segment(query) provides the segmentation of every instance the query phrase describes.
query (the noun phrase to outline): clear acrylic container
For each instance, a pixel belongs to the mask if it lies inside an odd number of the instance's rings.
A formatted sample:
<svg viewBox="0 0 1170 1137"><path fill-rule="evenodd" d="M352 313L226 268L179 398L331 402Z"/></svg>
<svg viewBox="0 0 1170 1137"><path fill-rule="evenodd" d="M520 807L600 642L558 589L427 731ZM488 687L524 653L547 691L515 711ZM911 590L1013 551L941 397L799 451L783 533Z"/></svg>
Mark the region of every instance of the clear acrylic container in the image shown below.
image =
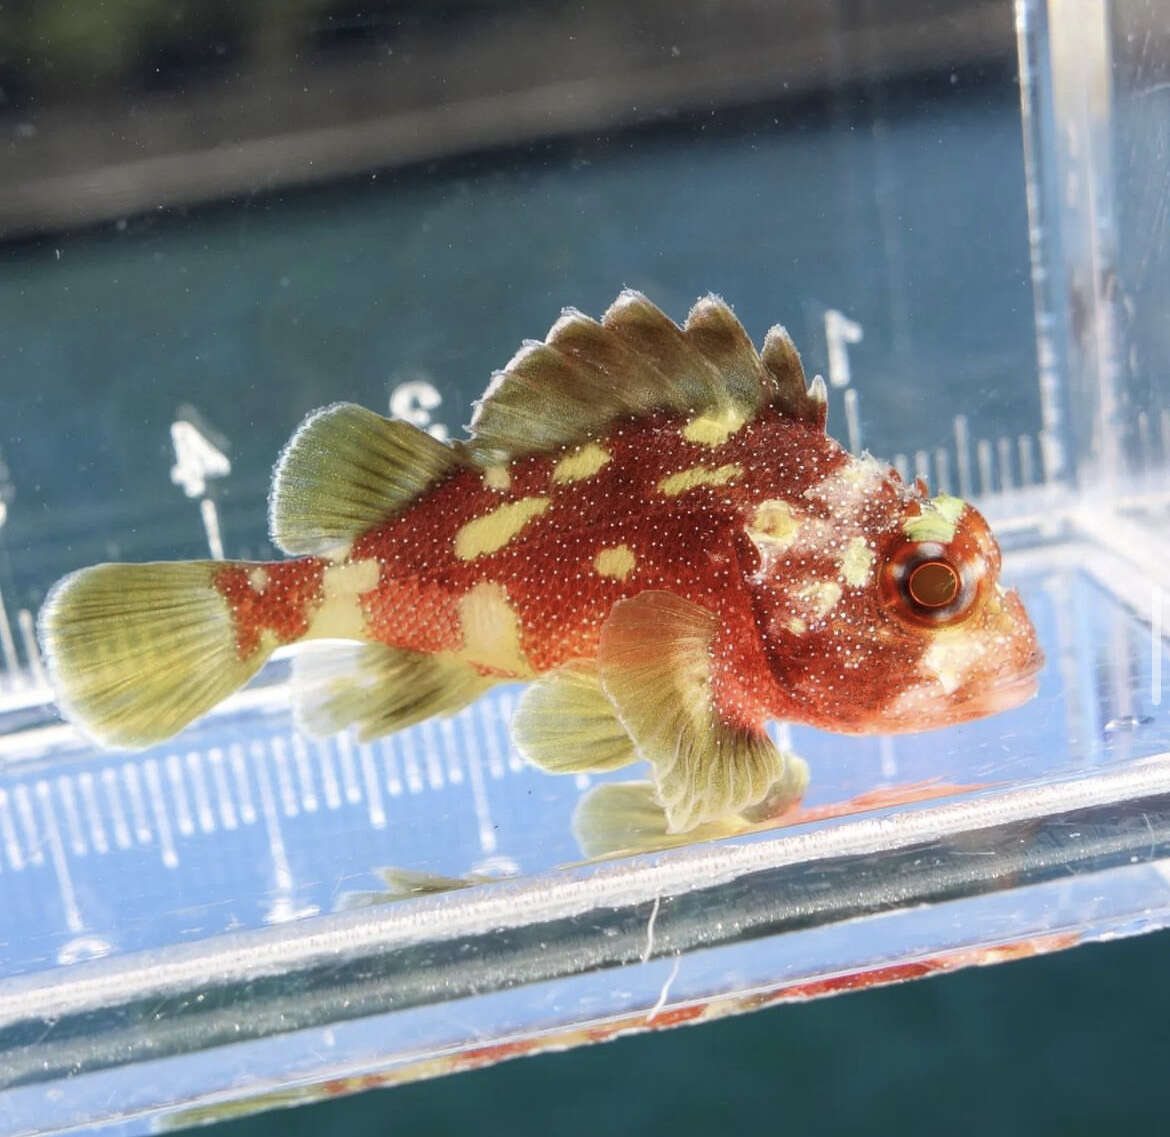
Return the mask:
<svg viewBox="0 0 1170 1137"><path fill-rule="evenodd" d="M1170 38L1152 0L1022 0L1015 9L1019 78L994 45L1007 5L963 5L944 20L900 3L868 29L794 8L723 44L729 68L664 16L611 75L581 56L529 93L520 145L432 162L422 141L396 165L389 152L410 131L370 128L348 169L311 129L260 152L260 169L314 145L336 186L296 194L241 195L187 215L169 167L75 175L0 191L18 226L57 232L7 245L0 273L0 1131L139 1133L489 1064L509 1057L1052 950L1170 924L1170 726L1163 699L1170 555L1170 235L1165 174L1170 126ZM97 751L55 716L32 634L35 608L55 577L95 560L272 555L263 527L267 471L285 435L313 407L346 397L455 435L491 372L570 303L597 314L623 284L641 288L677 319L703 291L723 293L757 341L779 319L830 383L830 430L984 509L1005 545L1005 576L1022 591L1048 659L1037 699L1013 711L959 728L894 738L845 738L798 728L786 732L814 772L802 813L785 826L644 855L586 863L570 829L574 808L599 778L552 778L522 765L506 728L516 689L491 694L464 713L372 744L304 739L291 730L281 658L251 687L170 744L139 754ZM385 867L480 879L475 887L387 902ZM493 120L503 105L474 97L445 109L447 125ZM66 226L69 186L93 193L89 229ZM145 185L172 196L161 220L147 212Z"/></svg>

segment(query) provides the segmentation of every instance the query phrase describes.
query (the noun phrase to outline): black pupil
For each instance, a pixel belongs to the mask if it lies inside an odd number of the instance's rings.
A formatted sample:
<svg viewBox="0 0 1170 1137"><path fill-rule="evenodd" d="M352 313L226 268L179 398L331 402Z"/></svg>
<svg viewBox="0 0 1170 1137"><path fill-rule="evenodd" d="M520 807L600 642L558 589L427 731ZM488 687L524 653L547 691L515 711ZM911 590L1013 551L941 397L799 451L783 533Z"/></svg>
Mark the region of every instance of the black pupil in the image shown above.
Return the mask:
<svg viewBox="0 0 1170 1137"><path fill-rule="evenodd" d="M917 566L910 575L908 586L911 597L917 604L929 608L936 608L946 606L954 600L959 588L958 575L949 564L937 561L930 561Z"/></svg>

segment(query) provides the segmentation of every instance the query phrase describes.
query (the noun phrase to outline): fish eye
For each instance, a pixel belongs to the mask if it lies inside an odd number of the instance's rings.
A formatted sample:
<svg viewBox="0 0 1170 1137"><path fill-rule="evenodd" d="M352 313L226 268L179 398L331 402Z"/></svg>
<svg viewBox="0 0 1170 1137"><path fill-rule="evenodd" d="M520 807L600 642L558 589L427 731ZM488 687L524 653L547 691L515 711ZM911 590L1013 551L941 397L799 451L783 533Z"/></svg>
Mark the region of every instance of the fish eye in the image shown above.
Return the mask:
<svg viewBox="0 0 1170 1137"><path fill-rule="evenodd" d="M919 564L912 570L907 580L906 589L911 600L922 607L930 609L945 607L953 602L960 589L960 580L955 568L943 560L930 560Z"/></svg>
<svg viewBox="0 0 1170 1137"><path fill-rule="evenodd" d="M979 590L971 572L965 573L949 555L945 547L935 542L909 542L897 551L886 564L882 578L882 592L886 605L900 618L907 622L932 626L943 625L959 621L971 610Z"/></svg>

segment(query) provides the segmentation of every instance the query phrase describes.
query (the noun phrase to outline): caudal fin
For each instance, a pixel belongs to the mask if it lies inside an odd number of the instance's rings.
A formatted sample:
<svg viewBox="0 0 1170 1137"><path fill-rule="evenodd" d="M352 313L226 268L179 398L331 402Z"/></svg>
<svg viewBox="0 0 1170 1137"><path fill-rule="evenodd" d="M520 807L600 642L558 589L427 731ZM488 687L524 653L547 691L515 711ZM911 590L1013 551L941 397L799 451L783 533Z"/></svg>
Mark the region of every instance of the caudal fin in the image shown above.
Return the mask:
<svg viewBox="0 0 1170 1137"><path fill-rule="evenodd" d="M232 610L214 584L215 574L225 567L221 561L134 564L103 564L78 571L57 583L39 615L41 641L61 710L103 745L138 749L167 739L246 682L258 670L268 653L260 647L244 660L239 657Z"/></svg>

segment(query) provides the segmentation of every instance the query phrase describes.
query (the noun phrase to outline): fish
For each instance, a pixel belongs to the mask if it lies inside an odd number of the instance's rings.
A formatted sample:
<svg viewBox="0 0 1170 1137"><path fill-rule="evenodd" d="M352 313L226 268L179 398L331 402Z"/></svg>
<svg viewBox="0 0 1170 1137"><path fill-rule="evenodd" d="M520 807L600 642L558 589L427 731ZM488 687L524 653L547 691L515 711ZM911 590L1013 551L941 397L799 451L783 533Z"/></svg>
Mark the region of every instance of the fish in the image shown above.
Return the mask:
<svg viewBox="0 0 1170 1137"><path fill-rule="evenodd" d="M773 744L765 725L773 719L846 734L909 732L948 726L1013 707L1034 695L1042 656L1020 596L1000 585L1001 551L985 519L972 504L909 481L867 453L851 454L826 432L827 392L822 377L808 383L792 337L776 324L758 350L729 306L714 294L699 299L681 327L637 291L625 290L598 321L566 308L542 341L526 341L477 402L466 438L449 442L349 402L311 413L278 458L269 501L270 539L289 559L270 562L201 561L94 565L59 581L43 605L38 628L62 713L103 745L139 749L171 737L253 677L275 648L299 643L290 685L296 723L315 735L352 728L366 740L463 708L497 683L527 682L512 722L513 743L531 764L551 773L604 772L646 760L664 834L719 830L728 818L778 815L805 792L808 764Z"/></svg>

